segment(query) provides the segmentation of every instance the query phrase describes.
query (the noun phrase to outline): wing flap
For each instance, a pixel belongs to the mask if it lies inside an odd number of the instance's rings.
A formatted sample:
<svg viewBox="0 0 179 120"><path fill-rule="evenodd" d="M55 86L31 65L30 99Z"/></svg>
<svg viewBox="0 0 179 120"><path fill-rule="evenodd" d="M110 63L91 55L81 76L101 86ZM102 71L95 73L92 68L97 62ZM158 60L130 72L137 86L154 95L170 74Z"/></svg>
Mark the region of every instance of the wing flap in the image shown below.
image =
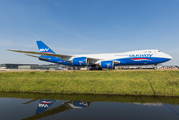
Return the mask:
<svg viewBox="0 0 179 120"><path fill-rule="evenodd" d="M46 60L50 60L50 58L47 58L36 56L28 54L25 54L25 55L38 58Z"/></svg>

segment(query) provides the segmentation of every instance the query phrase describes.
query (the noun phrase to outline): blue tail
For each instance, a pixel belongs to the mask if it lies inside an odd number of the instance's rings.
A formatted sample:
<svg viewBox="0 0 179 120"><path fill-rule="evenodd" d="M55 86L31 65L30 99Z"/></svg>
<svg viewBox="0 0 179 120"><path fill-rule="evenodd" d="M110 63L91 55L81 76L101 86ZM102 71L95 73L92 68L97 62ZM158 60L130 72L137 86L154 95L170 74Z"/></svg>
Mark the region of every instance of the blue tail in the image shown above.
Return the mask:
<svg viewBox="0 0 179 120"><path fill-rule="evenodd" d="M45 44L41 41L36 41L39 51L45 53L50 53L54 54L56 53L52 50Z"/></svg>

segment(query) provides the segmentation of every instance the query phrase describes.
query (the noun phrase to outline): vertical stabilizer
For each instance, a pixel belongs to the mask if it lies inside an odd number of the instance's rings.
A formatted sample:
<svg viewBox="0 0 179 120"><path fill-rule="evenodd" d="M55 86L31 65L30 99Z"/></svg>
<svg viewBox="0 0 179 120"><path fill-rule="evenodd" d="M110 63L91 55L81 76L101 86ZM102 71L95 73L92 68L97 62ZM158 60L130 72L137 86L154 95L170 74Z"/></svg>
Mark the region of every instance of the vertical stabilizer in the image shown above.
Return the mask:
<svg viewBox="0 0 179 120"><path fill-rule="evenodd" d="M50 53L54 54L56 53L45 44L41 41L36 41L39 51L45 53Z"/></svg>

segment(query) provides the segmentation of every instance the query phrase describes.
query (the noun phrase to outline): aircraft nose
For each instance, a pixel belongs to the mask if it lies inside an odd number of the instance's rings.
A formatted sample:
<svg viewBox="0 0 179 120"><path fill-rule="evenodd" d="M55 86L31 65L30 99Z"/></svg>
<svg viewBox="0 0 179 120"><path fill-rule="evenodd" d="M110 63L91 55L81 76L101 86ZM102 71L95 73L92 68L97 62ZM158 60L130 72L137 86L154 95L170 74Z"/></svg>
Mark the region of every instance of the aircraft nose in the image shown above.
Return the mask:
<svg viewBox="0 0 179 120"><path fill-rule="evenodd" d="M169 55L169 59L172 59L172 56Z"/></svg>
<svg viewBox="0 0 179 120"><path fill-rule="evenodd" d="M167 54L166 53L166 58L170 59L171 61L172 57L173 56L171 56Z"/></svg>

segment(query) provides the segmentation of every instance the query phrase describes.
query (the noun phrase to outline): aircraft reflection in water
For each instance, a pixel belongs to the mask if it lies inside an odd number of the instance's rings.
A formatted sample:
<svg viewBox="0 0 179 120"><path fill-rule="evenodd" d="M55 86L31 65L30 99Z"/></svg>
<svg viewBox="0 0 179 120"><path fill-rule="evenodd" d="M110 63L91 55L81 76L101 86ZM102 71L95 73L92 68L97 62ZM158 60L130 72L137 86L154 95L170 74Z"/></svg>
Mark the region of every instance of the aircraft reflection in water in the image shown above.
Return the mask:
<svg viewBox="0 0 179 120"><path fill-rule="evenodd" d="M38 105L37 108L35 115L32 116L24 119L23 120L39 119L41 119L45 117L60 113L66 111L71 110L69 109L77 108L81 109L89 106L89 102L85 101L73 101L65 102L61 105L55 108L51 109L49 109L51 105L52 106L56 101L57 100L40 100ZM37 99L33 99L35 100L31 100L25 103L23 103L23 105L28 104L32 102L37 101Z"/></svg>
<svg viewBox="0 0 179 120"><path fill-rule="evenodd" d="M164 104L160 103L141 103L135 102L133 103L137 105L150 106L156 106L160 107Z"/></svg>

